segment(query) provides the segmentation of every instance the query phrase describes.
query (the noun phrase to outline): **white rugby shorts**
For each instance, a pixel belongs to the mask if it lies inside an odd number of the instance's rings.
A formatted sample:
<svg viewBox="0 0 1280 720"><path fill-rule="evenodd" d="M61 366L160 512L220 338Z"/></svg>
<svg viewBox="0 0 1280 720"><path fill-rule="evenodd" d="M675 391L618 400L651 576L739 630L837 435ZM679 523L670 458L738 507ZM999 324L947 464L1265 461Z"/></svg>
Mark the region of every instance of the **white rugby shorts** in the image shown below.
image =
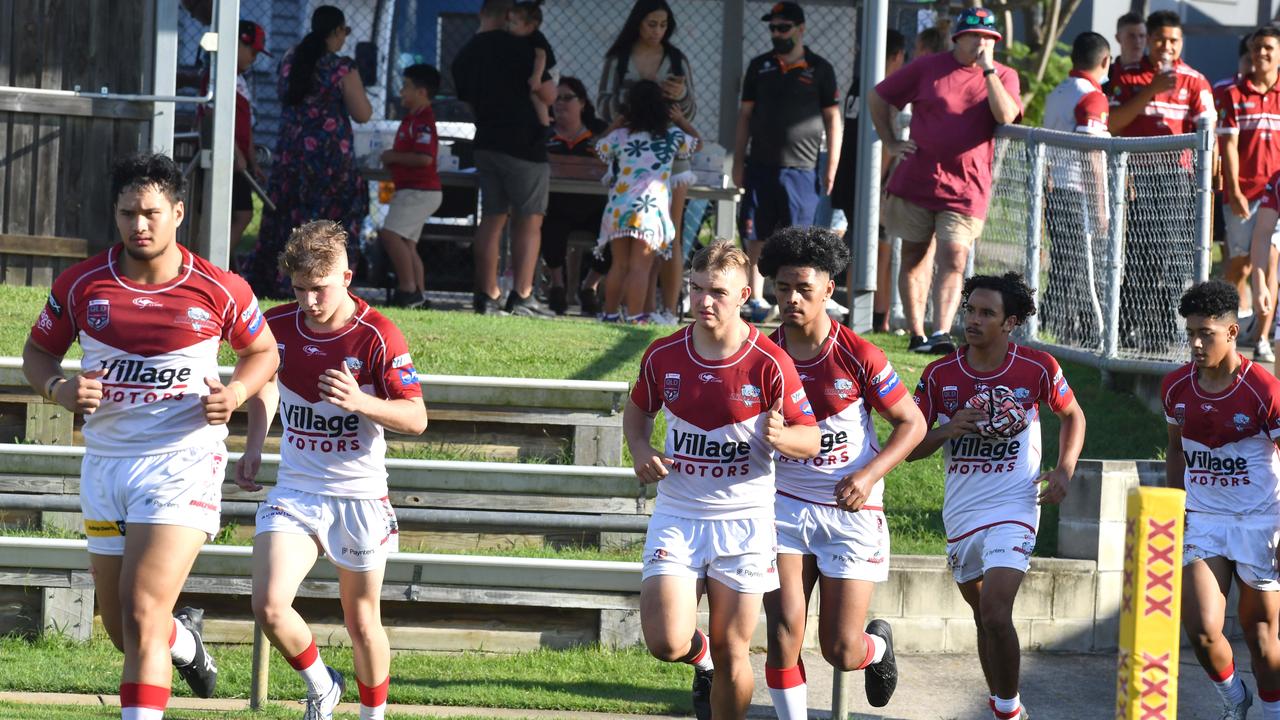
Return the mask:
<svg viewBox="0 0 1280 720"><path fill-rule="evenodd" d="M884 513L879 510L861 510L853 512L836 507L808 502L779 493L774 501L779 554L815 555L820 574L828 578L885 582L889 576L890 540Z"/></svg>
<svg viewBox="0 0 1280 720"><path fill-rule="evenodd" d="M684 518L663 514L653 514L648 527L643 562L642 579L663 575L701 579L709 577L742 594L763 594L779 588L776 566L777 543L773 520L767 519L704 520Z"/></svg>
<svg viewBox="0 0 1280 720"><path fill-rule="evenodd" d="M1260 591L1271 592L1280 591L1280 568L1277 568L1275 554L1280 535L1280 520L1271 516L1250 517L1234 515L1218 515L1195 511L1186 513L1186 523L1184 535L1183 567L1193 562L1214 557L1222 557L1235 563L1235 572L1242 582Z"/></svg>
<svg viewBox="0 0 1280 720"><path fill-rule="evenodd" d="M989 570L997 567L1010 568L1025 574L1029 568L1030 558L1035 548L1036 530L1020 522L1004 522L978 529L947 543L947 560L956 582L962 584L980 578Z"/></svg>
<svg viewBox="0 0 1280 720"><path fill-rule="evenodd" d="M213 444L139 457L108 457L86 453L82 461L80 496L89 553L123 556L127 526L133 524L173 525L198 529L210 537L218 532L220 522L221 492L227 456L225 446L220 441Z"/></svg>
<svg viewBox="0 0 1280 720"><path fill-rule="evenodd" d="M366 572L384 566L387 555L398 550L398 523L389 499L356 499L311 493L289 488L274 487L257 511L255 535L276 532L313 536L317 539L323 552L334 565L357 572Z"/></svg>

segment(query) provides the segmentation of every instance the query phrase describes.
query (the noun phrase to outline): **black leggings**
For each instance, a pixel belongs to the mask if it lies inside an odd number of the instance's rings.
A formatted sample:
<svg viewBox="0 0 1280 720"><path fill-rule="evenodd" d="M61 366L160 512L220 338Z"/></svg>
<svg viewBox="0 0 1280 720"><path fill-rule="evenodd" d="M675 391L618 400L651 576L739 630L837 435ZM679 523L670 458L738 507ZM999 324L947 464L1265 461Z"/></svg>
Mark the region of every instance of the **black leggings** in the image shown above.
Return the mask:
<svg viewBox="0 0 1280 720"><path fill-rule="evenodd" d="M593 238L597 236L606 202L606 197L564 193L551 193L542 226L541 255L548 268L561 268L565 267L569 235L574 232L583 231L590 233ZM587 253L584 263L602 273L607 271L608 265L595 257L593 253Z"/></svg>

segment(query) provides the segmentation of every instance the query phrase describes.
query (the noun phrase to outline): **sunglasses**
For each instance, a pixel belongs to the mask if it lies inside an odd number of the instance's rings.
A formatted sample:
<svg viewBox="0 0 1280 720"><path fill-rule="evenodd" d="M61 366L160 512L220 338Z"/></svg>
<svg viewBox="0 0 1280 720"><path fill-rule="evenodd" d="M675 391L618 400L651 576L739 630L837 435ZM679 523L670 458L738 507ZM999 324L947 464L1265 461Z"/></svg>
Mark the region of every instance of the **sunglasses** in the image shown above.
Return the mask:
<svg viewBox="0 0 1280 720"><path fill-rule="evenodd" d="M566 95L559 95L556 97L556 101L561 102L570 102L579 98L574 94L568 94Z"/></svg>
<svg viewBox="0 0 1280 720"><path fill-rule="evenodd" d="M789 23L778 23L776 24L769 24L768 29L773 33L778 33L780 34L790 32L796 25Z"/></svg>

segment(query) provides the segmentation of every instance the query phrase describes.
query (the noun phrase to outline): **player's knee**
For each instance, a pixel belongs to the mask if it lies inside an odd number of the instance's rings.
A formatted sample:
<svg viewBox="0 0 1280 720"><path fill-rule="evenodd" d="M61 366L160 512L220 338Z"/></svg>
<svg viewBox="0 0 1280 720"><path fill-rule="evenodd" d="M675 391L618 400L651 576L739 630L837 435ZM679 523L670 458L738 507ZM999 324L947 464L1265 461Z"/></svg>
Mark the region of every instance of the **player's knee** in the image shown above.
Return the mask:
<svg viewBox="0 0 1280 720"><path fill-rule="evenodd" d="M253 614L258 623L265 628L273 628L279 625L284 615L290 608L289 604L277 601L269 596L254 595L251 602Z"/></svg>
<svg viewBox="0 0 1280 720"><path fill-rule="evenodd" d="M375 642L386 633L381 623L380 618L376 612L358 611L353 613L346 613L345 624L352 642L360 645L367 646Z"/></svg>
<svg viewBox="0 0 1280 720"><path fill-rule="evenodd" d="M653 637L646 635L645 640L646 647L652 656L659 660L666 662L674 662L682 658L688 651L688 637L683 643L665 634Z"/></svg>
<svg viewBox="0 0 1280 720"><path fill-rule="evenodd" d="M990 604L984 603L977 613L979 629L987 636L1001 636L1015 632L1013 624L1011 608L1002 604Z"/></svg>
<svg viewBox="0 0 1280 720"><path fill-rule="evenodd" d="M860 635L855 638L840 638L828 643L822 643L822 653L825 660L835 669L841 671L848 671L855 670L861 667L867 653L864 638Z"/></svg>

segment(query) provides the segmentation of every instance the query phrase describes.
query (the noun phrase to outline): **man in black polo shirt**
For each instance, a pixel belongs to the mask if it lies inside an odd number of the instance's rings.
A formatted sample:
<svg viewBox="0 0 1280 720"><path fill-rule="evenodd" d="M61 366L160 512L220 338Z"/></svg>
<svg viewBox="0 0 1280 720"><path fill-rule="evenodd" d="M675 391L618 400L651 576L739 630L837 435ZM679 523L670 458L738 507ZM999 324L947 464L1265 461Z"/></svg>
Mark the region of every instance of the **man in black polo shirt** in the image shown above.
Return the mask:
<svg viewBox="0 0 1280 720"><path fill-rule="evenodd" d="M774 50L751 59L745 74L735 142L733 177L736 186L744 189L741 217L742 231L752 263L751 276L752 297L748 304L754 322L764 320L771 308L763 297L763 279L756 267L763 242L777 229L792 225L812 225L820 193L830 193L835 177L842 136L841 112L834 70L829 62L803 46L804 10L794 2L777 2L761 20L767 21ZM825 131L828 159L825 177L818 179L816 169Z"/></svg>
<svg viewBox="0 0 1280 720"><path fill-rule="evenodd" d="M505 311L519 315L549 315L549 311L532 296L533 279L539 253L542 222L548 199L549 177L546 148L546 129L540 122L529 92L529 80L534 68L535 51L530 40L504 31L513 0L485 0L480 11L480 29L455 57L452 68L457 96L472 107L476 125L474 153L482 205L482 216L474 243L475 271L474 309L478 314L494 313L501 309L498 277L500 238L509 215L513 215L511 235L513 286L505 304ZM549 105L555 100L555 84L547 80L537 90L540 98Z"/></svg>

